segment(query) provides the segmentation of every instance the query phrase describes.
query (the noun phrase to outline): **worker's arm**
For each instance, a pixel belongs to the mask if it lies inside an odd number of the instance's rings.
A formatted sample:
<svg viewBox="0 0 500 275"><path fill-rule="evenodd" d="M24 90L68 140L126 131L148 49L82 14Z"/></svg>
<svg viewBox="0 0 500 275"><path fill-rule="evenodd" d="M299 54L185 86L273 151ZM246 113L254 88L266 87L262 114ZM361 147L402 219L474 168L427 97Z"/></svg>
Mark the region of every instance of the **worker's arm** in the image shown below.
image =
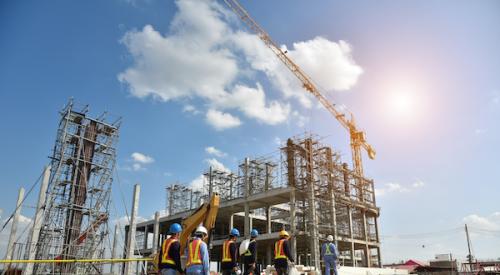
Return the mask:
<svg viewBox="0 0 500 275"><path fill-rule="evenodd" d="M289 261L294 262L293 255L292 257L291 252L289 247L289 243L288 241L284 241L283 247L285 255L288 257Z"/></svg>
<svg viewBox="0 0 500 275"><path fill-rule="evenodd" d="M234 242L230 244L230 250L232 262L233 267L236 267L238 262L238 250L237 246L235 242Z"/></svg>
<svg viewBox="0 0 500 275"><path fill-rule="evenodd" d="M178 241L171 243L171 248L169 252L170 252L170 257L174 260L176 269L178 272L182 274L184 272L182 268L180 257L180 244Z"/></svg>
<svg viewBox="0 0 500 275"><path fill-rule="evenodd" d="M334 259L337 259L337 250L335 244L332 243L330 248L333 254Z"/></svg>
<svg viewBox="0 0 500 275"><path fill-rule="evenodd" d="M202 242L200 246L200 250L202 257L203 267L203 271L202 275L208 275L210 274L209 263L209 256L208 249L206 243Z"/></svg>

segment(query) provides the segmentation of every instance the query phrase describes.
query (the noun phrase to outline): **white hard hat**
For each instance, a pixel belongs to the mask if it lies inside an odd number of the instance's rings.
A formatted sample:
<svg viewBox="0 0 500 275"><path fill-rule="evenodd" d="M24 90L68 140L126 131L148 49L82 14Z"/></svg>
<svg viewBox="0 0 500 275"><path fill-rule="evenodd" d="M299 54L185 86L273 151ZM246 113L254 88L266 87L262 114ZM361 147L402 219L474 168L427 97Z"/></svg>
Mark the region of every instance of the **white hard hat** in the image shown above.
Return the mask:
<svg viewBox="0 0 500 275"><path fill-rule="evenodd" d="M195 234L199 234L201 233L207 235L208 235L208 231L207 230L204 226L200 225L201 226L198 226L195 232Z"/></svg>
<svg viewBox="0 0 500 275"><path fill-rule="evenodd" d="M332 242L334 239L332 235L328 235L327 237L327 241Z"/></svg>

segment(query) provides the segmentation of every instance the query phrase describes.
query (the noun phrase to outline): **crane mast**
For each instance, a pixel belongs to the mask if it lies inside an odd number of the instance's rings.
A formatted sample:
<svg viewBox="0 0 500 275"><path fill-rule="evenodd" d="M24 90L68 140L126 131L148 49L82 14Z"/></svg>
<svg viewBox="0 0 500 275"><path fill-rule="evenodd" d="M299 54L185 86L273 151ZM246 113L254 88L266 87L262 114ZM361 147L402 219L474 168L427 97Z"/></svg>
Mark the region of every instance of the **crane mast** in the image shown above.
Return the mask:
<svg viewBox="0 0 500 275"><path fill-rule="evenodd" d="M354 171L360 176L363 176L363 169L361 152L361 148L364 148L367 152L370 159L374 159L376 154L376 153L372 146L367 143L365 133L357 129L353 115L351 113L351 120L347 119L344 113L338 110L320 91L309 76L294 62L286 54L272 39L268 33L263 29L259 25L240 4L237 0L223 0L240 18L265 44L295 76L299 79L306 90L317 98L320 103L331 113L344 128L349 131L350 139L350 143L352 154Z"/></svg>

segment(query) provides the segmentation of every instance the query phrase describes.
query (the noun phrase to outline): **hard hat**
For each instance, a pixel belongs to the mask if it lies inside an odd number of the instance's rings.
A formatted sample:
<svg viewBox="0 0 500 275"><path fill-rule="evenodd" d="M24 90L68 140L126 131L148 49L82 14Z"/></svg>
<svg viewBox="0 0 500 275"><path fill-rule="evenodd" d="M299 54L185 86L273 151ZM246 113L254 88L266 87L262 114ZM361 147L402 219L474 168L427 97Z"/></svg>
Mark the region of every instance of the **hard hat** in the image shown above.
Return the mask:
<svg viewBox="0 0 500 275"><path fill-rule="evenodd" d="M230 234L231 236L238 237L240 236L239 230L235 228L233 228L232 230L231 228Z"/></svg>
<svg viewBox="0 0 500 275"><path fill-rule="evenodd" d="M252 229L251 233L251 237L257 237L259 234L258 230L256 229Z"/></svg>
<svg viewBox="0 0 500 275"><path fill-rule="evenodd" d="M203 234L208 235L208 231L207 230L204 226L200 225L201 226L198 226L195 232L195 234Z"/></svg>
<svg viewBox="0 0 500 275"><path fill-rule="evenodd" d="M287 231L283 230L279 232L279 235L280 237L283 236L289 237L289 235Z"/></svg>
<svg viewBox="0 0 500 275"><path fill-rule="evenodd" d="M172 223L174 224L171 224L169 229L169 233L174 234L179 233L183 230L182 229L181 225L177 223Z"/></svg>
<svg viewBox="0 0 500 275"><path fill-rule="evenodd" d="M327 237L327 241L332 242L334 239L332 235L328 235Z"/></svg>

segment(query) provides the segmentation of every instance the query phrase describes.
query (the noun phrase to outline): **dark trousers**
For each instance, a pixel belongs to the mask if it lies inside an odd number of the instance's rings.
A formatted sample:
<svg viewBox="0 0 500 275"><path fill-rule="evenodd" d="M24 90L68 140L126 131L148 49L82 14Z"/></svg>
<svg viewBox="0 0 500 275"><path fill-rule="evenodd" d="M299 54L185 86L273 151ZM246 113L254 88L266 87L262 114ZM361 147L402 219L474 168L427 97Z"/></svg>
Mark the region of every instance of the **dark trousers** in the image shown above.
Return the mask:
<svg viewBox="0 0 500 275"><path fill-rule="evenodd" d="M281 266L279 267L275 266L275 267L277 274L278 275L287 275L288 273L288 268L286 265L285 267Z"/></svg>
<svg viewBox="0 0 500 275"><path fill-rule="evenodd" d="M255 272L255 265L251 264L244 264L244 275L255 274L257 273L258 275L258 272Z"/></svg>

